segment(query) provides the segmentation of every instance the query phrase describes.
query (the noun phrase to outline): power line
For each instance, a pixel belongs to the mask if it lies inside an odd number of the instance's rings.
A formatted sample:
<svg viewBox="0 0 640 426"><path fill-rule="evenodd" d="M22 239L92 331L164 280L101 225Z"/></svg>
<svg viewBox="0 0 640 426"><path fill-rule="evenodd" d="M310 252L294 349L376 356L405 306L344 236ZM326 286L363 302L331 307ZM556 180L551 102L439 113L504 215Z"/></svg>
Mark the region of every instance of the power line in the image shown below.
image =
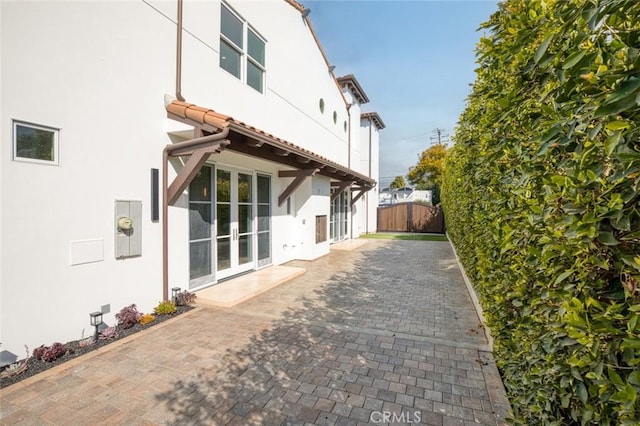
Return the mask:
<svg viewBox="0 0 640 426"><path fill-rule="evenodd" d="M433 136L430 136L431 144L432 145L436 144L440 145L444 144L446 146L450 140L450 136L446 129L437 128L433 130Z"/></svg>

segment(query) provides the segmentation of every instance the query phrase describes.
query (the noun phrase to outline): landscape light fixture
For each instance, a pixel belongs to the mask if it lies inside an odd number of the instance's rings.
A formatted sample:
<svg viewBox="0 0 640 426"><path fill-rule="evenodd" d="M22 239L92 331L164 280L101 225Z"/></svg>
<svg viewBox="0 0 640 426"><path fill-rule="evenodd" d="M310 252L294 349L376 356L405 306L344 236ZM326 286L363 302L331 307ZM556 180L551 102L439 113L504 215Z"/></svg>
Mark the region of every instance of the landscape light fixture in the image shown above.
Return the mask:
<svg viewBox="0 0 640 426"><path fill-rule="evenodd" d="M312 10L308 8L304 8L306 9L303 9L301 13L303 18L306 18L309 14L311 11Z"/></svg>
<svg viewBox="0 0 640 426"><path fill-rule="evenodd" d="M90 313L90 325L94 326L95 328L94 339L97 340L98 336L98 332L99 326L103 324L103 313L99 311L95 311L97 312Z"/></svg>
<svg viewBox="0 0 640 426"><path fill-rule="evenodd" d="M172 301L175 303L177 299L177 296L181 289L180 287L174 287L171 289L172 293Z"/></svg>

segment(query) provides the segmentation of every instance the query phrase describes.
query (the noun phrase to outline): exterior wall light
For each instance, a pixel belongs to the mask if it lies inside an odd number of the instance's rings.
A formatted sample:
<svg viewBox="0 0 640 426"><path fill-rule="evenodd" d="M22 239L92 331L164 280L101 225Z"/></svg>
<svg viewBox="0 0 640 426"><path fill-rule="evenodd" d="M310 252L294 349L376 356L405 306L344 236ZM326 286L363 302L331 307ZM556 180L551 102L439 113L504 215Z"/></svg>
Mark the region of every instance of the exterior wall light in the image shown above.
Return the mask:
<svg viewBox="0 0 640 426"><path fill-rule="evenodd" d="M303 18L305 18L310 14L311 10L312 9L306 8L304 9L303 9L301 13Z"/></svg>
<svg viewBox="0 0 640 426"><path fill-rule="evenodd" d="M103 324L103 313L99 311L91 313L90 314L90 325L94 326L95 328L94 339L97 340L98 336L98 332L99 326Z"/></svg>

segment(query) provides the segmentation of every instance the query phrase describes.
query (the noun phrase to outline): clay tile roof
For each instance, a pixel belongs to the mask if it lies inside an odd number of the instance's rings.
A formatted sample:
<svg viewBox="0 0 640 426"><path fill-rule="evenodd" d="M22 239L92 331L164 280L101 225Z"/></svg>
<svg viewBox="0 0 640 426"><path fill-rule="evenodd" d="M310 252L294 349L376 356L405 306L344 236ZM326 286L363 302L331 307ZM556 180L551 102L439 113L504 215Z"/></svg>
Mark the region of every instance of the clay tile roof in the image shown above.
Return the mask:
<svg viewBox="0 0 640 426"><path fill-rule="evenodd" d="M386 127L384 123L380 117L377 112L367 112L361 114L361 120L365 119L369 120L374 123L376 127L380 130L384 129Z"/></svg>
<svg viewBox="0 0 640 426"><path fill-rule="evenodd" d="M358 101L362 104L369 102L369 99L353 74L349 74L344 76L336 78L340 86L348 88L354 95Z"/></svg>
<svg viewBox="0 0 640 426"><path fill-rule="evenodd" d="M313 152L243 122L236 120L229 116L190 103L174 100L165 107L170 118L192 125L199 126L208 131L215 132L228 127L233 131L251 138L260 140L274 147L314 161L324 166L334 170L338 174L323 172L327 176L341 180L352 180L369 187L375 185L375 180L367 176L345 167ZM234 150L233 144L227 148Z"/></svg>
<svg viewBox="0 0 640 426"><path fill-rule="evenodd" d="M200 124L206 124L218 129L224 128L228 126L228 123L232 118L209 109L203 108L196 105L176 100L166 106L167 112L181 118L191 120Z"/></svg>

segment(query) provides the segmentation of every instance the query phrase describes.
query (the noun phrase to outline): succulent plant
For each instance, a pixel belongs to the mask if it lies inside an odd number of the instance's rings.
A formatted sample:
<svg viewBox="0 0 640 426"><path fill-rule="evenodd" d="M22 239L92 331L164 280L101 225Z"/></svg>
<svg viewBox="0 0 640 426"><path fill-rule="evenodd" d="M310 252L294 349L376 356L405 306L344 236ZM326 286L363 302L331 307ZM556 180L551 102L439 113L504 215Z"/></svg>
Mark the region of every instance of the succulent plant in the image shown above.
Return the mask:
<svg viewBox="0 0 640 426"><path fill-rule="evenodd" d="M191 305L195 304L195 301L197 297L195 293L190 292L186 290L180 292L179 291L175 297L175 304L178 306L184 306Z"/></svg>
<svg viewBox="0 0 640 426"><path fill-rule="evenodd" d="M125 329L132 327L137 323L142 314L138 311L136 305L132 304L121 309L120 312L115 315L119 325L120 325Z"/></svg>
<svg viewBox="0 0 640 426"><path fill-rule="evenodd" d="M154 308L154 311L156 315L162 315L171 314L175 312L176 310L176 306L174 302L170 301L161 301L158 306Z"/></svg>
<svg viewBox="0 0 640 426"><path fill-rule="evenodd" d="M99 339L101 340L105 340L115 338L118 336L118 332L116 327L115 326L111 326L103 329L99 334Z"/></svg>
<svg viewBox="0 0 640 426"><path fill-rule="evenodd" d="M139 322L141 325L145 325L155 320L155 316L151 314L144 314L139 318Z"/></svg>

